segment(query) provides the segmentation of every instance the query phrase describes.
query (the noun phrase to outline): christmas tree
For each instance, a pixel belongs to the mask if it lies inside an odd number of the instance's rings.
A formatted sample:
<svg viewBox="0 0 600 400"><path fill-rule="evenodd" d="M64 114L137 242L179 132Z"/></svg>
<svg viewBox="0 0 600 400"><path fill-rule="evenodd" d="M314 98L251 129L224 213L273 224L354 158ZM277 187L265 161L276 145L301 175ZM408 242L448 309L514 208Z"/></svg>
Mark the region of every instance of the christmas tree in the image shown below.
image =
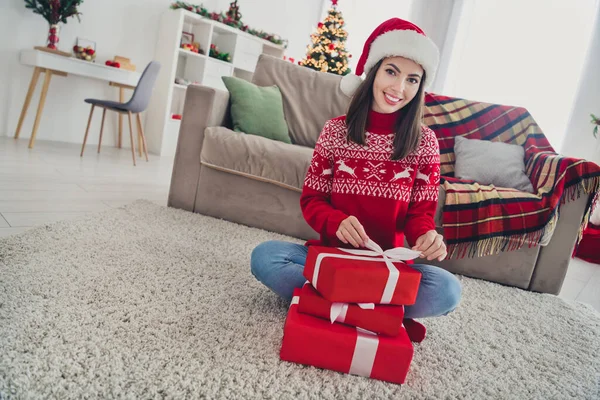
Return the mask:
<svg viewBox="0 0 600 400"><path fill-rule="evenodd" d="M237 0L236 0L231 3L230 2L230 7L226 14L227 18L232 21L239 22L241 23L241 20L242 16L239 10L239 5L237 5Z"/></svg>
<svg viewBox="0 0 600 400"><path fill-rule="evenodd" d="M316 32L311 34L312 44L307 47L307 55L299 64L319 71L333 73L341 75L346 75L352 71L348 66L348 59L352 56L345 50L345 44L347 37L347 32L344 28L344 21L341 12L337 10L337 6L338 0L332 0L332 6L329 10L327 16L323 22L319 23Z"/></svg>

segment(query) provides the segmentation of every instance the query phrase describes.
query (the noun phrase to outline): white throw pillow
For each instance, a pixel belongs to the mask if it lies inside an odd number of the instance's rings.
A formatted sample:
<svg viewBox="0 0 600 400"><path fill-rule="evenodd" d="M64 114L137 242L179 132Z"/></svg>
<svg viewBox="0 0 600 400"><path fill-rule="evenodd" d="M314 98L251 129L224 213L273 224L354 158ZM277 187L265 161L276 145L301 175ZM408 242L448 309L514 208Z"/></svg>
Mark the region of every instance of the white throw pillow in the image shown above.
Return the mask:
<svg viewBox="0 0 600 400"><path fill-rule="evenodd" d="M533 193L533 186L525 172L524 156L525 152L523 146L499 142L494 142L486 140L468 139L458 136L455 140L454 152L455 156L455 177L461 179L472 180L484 185L493 185L497 187L514 188L524 192Z"/></svg>

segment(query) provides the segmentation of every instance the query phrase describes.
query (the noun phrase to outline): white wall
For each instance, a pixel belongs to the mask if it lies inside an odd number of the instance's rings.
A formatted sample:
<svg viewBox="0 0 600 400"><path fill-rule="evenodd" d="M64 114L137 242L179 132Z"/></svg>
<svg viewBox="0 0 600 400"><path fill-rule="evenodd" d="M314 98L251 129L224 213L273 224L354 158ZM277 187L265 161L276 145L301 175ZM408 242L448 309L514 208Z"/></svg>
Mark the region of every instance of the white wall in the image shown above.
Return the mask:
<svg viewBox="0 0 600 400"><path fill-rule="evenodd" d="M81 10L83 14L81 24L74 18L62 26L59 49L70 52L77 36L97 41L97 62L103 63L115 55L128 56L140 71L154 56L157 28L161 13L169 11L170 0L89 0L82 3ZM48 28L45 19L25 8L22 0L1 0L0 5L0 87L0 135L13 136L33 70L33 68L19 64L19 50L32 48L37 45L45 45ZM118 100L118 91L104 82L73 76L65 78L53 76L40 128L37 135L38 140L56 140L82 143L90 107L83 100L88 97ZM239 0L244 22L254 28L279 34L290 41L289 52L301 53L308 42L312 26L316 26L323 0L306 0L299 2L292 0L279 1L271 0ZM25 139L30 136L42 82L40 80L20 136ZM109 112L102 145L114 145L116 138L117 117ZM87 143L97 143L100 125L101 113L97 111ZM225 11L231 1L210 0L202 3L211 11ZM124 136L124 146L129 144L128 136ZM294 17L290 20L285 18L290 15Z"/></svg>
<svg viewBox="0 0 600 400"><path fill-rule="evenodd" d="M456 46L451 46L450 60L442 91L446 95L494 103L527 107L555 149L561 150L572 105L575 99L578 80L582 73L585 53L592 34L594 16L598 2L594 0L578 0L578 8L563 0L489 0L485 1L471 0L462 0L455 3L462 6L461 14L455 14L460 20L454 33Z"/></svg>
<svg viewBox="0 0 600 400"><path fill-rule="evenodd" d="M590 113L600 117L600 6L597 10L595 29L593 38L589 48L584 71L580 79L579 88L567 128L561 152L567 155L579 158L590 160L600 164L600 133L597 140L592 135L593 126L590 122ZM598 218L600 218L600 209L598 213Z"/></svg>
<svg viewBox="0 0 600 400"><path fill-rule="evenodd" d="M449 34L449 26L454 6L454 0L421 0L413 2L411 10L411 21L421 28L425 32L427 36L433 40L440 50L440 64L437 75L430 88L429 91L433 93L441 93L442 82L445 76L443 72L444 67L442 58Z"/></svg>

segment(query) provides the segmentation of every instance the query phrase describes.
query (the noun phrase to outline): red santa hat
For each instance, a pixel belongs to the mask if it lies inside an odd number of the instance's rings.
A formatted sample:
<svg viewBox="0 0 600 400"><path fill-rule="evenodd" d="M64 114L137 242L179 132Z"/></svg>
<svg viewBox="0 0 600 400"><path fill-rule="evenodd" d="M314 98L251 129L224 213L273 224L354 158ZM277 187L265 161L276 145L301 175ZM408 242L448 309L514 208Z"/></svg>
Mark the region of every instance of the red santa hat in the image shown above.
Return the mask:
<svg viewBox="0 0 600 400"><path fill-rule="evenodd" d="M426 78L423 84L427 88L433 82L439 62L439 50L433 41L417 26L410 22L397 18L393 18L384 22L375 29L366 41L356 69L356 75L350 74L345 76L341 81L340 85L343 92L351 96L362 82L361 74L367 73L383 58L395 56L400 56L414 61L422 66L426 73Z"/></svg>

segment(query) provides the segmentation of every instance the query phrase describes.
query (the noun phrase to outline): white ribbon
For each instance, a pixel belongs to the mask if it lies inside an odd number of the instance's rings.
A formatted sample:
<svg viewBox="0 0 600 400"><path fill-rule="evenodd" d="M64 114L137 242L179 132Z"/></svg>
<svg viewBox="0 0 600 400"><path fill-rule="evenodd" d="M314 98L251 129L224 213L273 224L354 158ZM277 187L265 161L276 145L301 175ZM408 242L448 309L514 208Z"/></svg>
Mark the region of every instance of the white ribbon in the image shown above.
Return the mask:
<svg viewBox="0 0 600 400"><path fill-rule="evenodd" d="M348 303L334 302L330 308L330 317L331 323L337 322L344 323L349 305ZM356 303L362 309L369 310L373 310L375 307L375 303Z"/></svg>
<svg viewBox="0 0 600 400"><path fill-rule="evenodd" d="M370 377L379 345L379 340L377 334L367 330L359 328L356 328L357 332L357 339L353 355L349 373L366 377Z"/></svg>
<svg viewBox="0 0 600 400"><path fill-rule="evenodd" d="M411 260L419 257L421 252L402 247L393 248L385 251L375 242L369 239L365 247L372 250L367 250L339 248L338 249L353 255L349 255L326 253L322 253L317 256L314 269L312 283L315 289L317 289L319 272L320 272L320 264L325 257L359 260L374 261L383 261L388 268L389 274L381 300L379 304L389 304L391 300L399 278L399 271L393 263L393 261L402 261ZM373 257L383 257L380 259L373 259ZM355 257L357 256L365 256L363 257Z"/></svg>

